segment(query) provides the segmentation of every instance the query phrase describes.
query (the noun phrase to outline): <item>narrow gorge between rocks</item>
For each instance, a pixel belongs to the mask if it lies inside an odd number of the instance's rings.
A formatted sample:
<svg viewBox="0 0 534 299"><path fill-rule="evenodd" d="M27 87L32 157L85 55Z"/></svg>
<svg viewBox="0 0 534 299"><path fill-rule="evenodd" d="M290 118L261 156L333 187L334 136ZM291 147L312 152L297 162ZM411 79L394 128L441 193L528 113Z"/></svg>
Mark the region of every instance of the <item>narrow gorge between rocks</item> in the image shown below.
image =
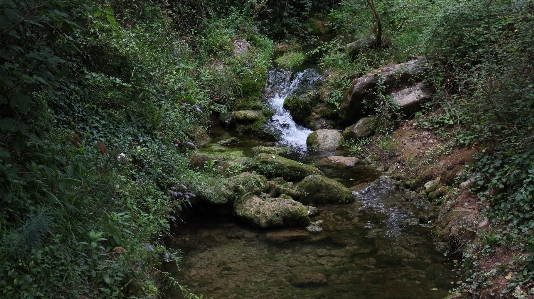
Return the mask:
<svg viewBox="0 0 534 299"><path fill-rule="evenodd" d="M194 293L209 298L375 298L387 299L416 298L440 299L447 296L457 280L452 260L437 251L432 238L432 222L421 221L419 215L426 208L406 199L404 193L395 189L392 181L370 166L358 166L341 168L322 163L325 157L349 155L341 151L329 152L311 152L306 150L306 138L312 131L295 123L283 105L284 98L298 89L311 87L320 76L316 70L308 69L295 75L285 70L270 70L265 90L266 105L275 113L267 125L274 127L281 139L275 144L291 148L300 162L317 166L326 176L336 180L352 191L355 201L347 204L317 204L319 214L310 217L314 227L297 227L270 229L260 229L241 222L228 213L208 213L201 206L193 208L173 230L166 244L182 251L183 257L180 270L169 266L163 269L173 273L174 277ZM215 131L211 144L206 147L211 151L234 152L251 157L253 146L274 144L251 136L239 135L220 129ZM220 146L216 142L236 136L241 142L228 146ZM181 298L181 293L167 294L165 298Z"/></svg>

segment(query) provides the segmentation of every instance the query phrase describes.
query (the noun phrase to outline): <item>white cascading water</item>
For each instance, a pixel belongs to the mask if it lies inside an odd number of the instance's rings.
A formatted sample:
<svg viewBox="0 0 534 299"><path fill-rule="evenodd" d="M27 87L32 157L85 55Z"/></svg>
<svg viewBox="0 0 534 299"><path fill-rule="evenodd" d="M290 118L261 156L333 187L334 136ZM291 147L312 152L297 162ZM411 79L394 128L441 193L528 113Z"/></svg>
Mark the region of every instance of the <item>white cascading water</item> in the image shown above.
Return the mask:
<svg viewBox="0 0 534 299"><path fill-rule="evenodd" d="M279 145L287 146L299 152L305 152L307 149L306 142L307 136L314 131L295 123L289 111L284 109L283 105L286 98L299 89L306 89L313 88L316 81L320 78L320 74L314 69L307 69L298 73L292 78L292 72L288 70L279 69L275 69L268 72L268 76L264 94L264 100L268 106L274 113L267 125L274 128L279 134L280 139L278 142Z"/></svg>

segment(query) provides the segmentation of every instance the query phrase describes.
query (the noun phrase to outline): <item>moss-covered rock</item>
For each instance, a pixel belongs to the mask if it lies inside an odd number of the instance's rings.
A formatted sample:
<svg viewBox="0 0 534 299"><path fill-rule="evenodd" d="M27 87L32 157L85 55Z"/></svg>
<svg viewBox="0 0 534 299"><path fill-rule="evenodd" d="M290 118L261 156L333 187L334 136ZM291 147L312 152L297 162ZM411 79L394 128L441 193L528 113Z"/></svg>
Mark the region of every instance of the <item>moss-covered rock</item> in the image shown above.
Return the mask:
<svg viewBox="0 0 534 299"><path fill-rule="evenodd" d="M184 184L190 186L190 191L196 194L195 201L205 202L211 204L218 205L227 204L229 200L235 198L232 190L228 189L226 185L226 181L219 177L199 176L197 177L189 177L189 181L184 181Z"/></svg>
<svg viewBox="0 0 534 299"><path fill-rule="evenodd" d="M253 173L248 172L244 172L229 178L228 179L225 185L226 189L230 190L236 197L240 197L246 193L249 193L258 195L266 191L266 189L270 186L265 176Z"/></svg>
<svg viewBox="0 0 534 299"><path fill-rule="evenodd" d="M323 175L321 171L315 167L308 165L273 154L260 153L254 158L253 167L257 172L270 178L277 177L281 177L288 181L295 181L300 180L310 175L315 174Z"/></svg>
<svg viewBox="0 0 534 299"><path fill-rule="evenodd" d="M279 197L288 196L292 198L299 198L301 195L301 193L294 189L294 186L292 182L286 182L281 178L275 178L275 179L268 181L267 186L266 192L272 197Z"/></svg>
<svg viewBox="0 0 534 299"><path fill-rule="evenodd" d="M269 154L273 154L285 157L287 158L287 157L291 156L292 152L290 148L284 147L274 146L270 147L266 146L256 146L251 149L253 155L257 155L261 153Z"/></svg>
<svg viewBox="0 0 534 299"><path fill-rule="evenodd" d="M271 227L294 226L305 226L309 224L310 220L308 216L308 211L307 207L300 203L291 199L281 198L262 198L256 195L251 194L247 194L234 202L234 210L237 216L253 225L263 228Z"/></svg>
<svg viewBox="0 0 534 299"><path fill-rule="evenodd" d="M310 125L312 111L319 99L319 92L312 90L301 93L293 95L286 98L284 102L283 107L289 111L295 121L295 122L306 125Z"/></svg>
<svg viewBox="0 0 534 299"><path fill-rule="evenodd" d="M295 189L302 194L298 200L305 204L328 203L339 203L337 202L345 203L354 201L354 197L350 189L347 188L340 183L334 180L321 175L310 175L305 178L297 185Z"/></svg>
<svg viewBox="0 0 534 299"><path fill-rule="evenodd" d="M261 110L238 110L240 111L235 111L231 113L231 122L235 125L247 125L256 122L265 118Z"/></svg>

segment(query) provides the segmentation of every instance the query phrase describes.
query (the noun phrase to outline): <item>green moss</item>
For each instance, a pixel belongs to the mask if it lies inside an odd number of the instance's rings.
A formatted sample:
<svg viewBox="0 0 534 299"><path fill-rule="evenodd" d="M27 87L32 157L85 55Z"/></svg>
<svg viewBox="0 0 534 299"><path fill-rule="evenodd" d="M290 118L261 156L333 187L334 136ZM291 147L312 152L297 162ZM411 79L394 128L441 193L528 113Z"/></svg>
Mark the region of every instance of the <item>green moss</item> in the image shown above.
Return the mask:
<svg viewBox="0 0 534 299"><path fill-rule="evenodd" d="M304 62L306 58L305 54L299 51L296 51L292 52L288 52L279 57L275 60L277 64L281 66L282 67L291 69L296 67L300 65Z"/></svg>
<svg viewBox="0 0 534 299"><path fill-rule="evenodd" d="M320 170L312 166L303 164L274 154L262 154L257 155L254 159L254 163L253 168L259 173L269 177L281 177L289 181L299 180L309 175L316 174L323 174Z"/></svg>
<svg viewBox="0 0 534 299"><path fill-rule="evenodd" d="M306 204L321 203L335 203L340 202L345 203L355 201L351 191L340 183L332 179L319 175L310 175L305 178L297 185L296 190L303 194L298 200Z"/></svg>
<svg viewBox="0 0 534 299"><path fill-rule="evenodd" d="M314 91L309 91L299 95L295 95L287 97L284 102L284 108L290 111L291 114L295 121L301 123L305 124L309 124L312 111L319 97L318 93Z"/></svg>
<svg viewBox="0 0 534 299"><path fill-rule="evenodd" d="M314 131L307 137L306 143L309 149L314 149L314 145L316 144L317 137L317 133L318 132Z"/></svg>

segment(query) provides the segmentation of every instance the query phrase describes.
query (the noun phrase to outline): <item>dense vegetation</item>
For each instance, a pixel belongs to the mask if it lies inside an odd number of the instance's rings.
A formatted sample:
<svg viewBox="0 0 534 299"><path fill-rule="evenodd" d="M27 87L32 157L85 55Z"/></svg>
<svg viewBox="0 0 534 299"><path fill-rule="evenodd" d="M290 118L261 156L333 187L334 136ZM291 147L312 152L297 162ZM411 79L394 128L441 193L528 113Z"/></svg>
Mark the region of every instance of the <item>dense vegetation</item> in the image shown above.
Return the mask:
<svg viewBox="0 0 534 299"><path fill-rule="evenodd" d="M179 262L179 253L165 248L162 238L183 209L192 204L197 196L217 197L217 179L208 172L199 172L188 167L189 153L206 141L212 115L223 116L234 109L262 108L260 97L267 69L273 66L277 49L284 48L276 63L294 68L306 60L320 64L328 75L326 101L335 107L352 79L379 66L426 54L433 64L427 80L437 92L426 111L416 117L419 127L436 131L453 146L477 146L482 154L470 169L475 181L473 189L488 206L489 219L501 225L472 249L485 248L487 255L497 244L524 253L526 258L514 260L516 270L508 290L527 285L534 279L534 240L530 232L534 226L532 217L534 165L533 140L534 72L534 4L530 1L481 0L463 1L384 0L335 2L306 0L290 1L250 0L218 1L35 0L19 1L0 1L0 204L0 294L7 298L157 297L165 286L180 284L158 270L162 262ZM354 52L345 47L349 42L377 34L377 17L368 5L373 3L383 30L381 46ZM466 287L477 295L485 278L470 272ZM234 54L234 41L247 40L251 50L242 54ZM375 109L385 117L394 109L385 103ZM475 257L465 259L468 270L477 261Z"/></svg>

